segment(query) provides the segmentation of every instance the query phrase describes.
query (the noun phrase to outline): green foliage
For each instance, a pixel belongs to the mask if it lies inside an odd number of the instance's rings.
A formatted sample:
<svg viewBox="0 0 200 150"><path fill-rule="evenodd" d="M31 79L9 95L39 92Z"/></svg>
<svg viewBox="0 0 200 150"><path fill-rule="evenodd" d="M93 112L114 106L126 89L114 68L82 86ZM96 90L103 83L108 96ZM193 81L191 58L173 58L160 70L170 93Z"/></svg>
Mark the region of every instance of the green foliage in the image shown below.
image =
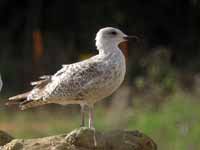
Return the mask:
<svg viewBox="0 0 200 150"><path fill-rule="evenodd" d="M195 149L200 149L200 145L198 141L200 133L200 129L199 124L200 120L199 116L200 114L199 105L200 107L200 102L198 102L196 98L187 95L182 93L180 93L170 97L157 111L151 110L153 109L148 109L142 105L132 109L136 109L137 114L133 116L136 119L130 119L128 125L128 129L138 129L144 132L155 140L158 145L159 149L166 150L172 149L175 150L182 149L180 150Z"/></svg>

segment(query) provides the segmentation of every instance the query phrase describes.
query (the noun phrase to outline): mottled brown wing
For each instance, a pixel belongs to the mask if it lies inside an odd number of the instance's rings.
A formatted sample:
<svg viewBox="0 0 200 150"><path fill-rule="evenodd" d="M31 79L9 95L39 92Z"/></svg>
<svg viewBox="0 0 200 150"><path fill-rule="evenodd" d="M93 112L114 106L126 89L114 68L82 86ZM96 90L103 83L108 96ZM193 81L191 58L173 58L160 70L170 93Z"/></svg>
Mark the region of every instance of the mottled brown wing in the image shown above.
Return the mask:
<svg viewBox="0 0 200 150"><path fill-rule="evenodd" d="M56 87L52 91L48 98L51 99L56 99L75 100L81 100L83 95L81 94L82 92L83 87L84 87L89 84L91 84L94 82L92 81L97 81L103 73L103 72L100 68L100 64L95 62L87 62L86 64L84 63L79 63L69 67L65 70L64 74L60 75L59 79L59 83L57 83Z"/></svg>

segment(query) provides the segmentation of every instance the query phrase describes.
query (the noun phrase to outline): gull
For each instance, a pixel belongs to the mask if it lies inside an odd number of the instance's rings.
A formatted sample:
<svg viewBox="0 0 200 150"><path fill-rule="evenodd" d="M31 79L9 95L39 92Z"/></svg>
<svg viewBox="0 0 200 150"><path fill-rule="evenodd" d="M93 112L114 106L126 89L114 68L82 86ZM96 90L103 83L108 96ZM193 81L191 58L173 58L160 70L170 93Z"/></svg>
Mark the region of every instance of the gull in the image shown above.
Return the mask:
<svg viewBox="0 0 200 150"><path fill-rule="evenodd" d="M136 36L129 36L125 34L117 28L110 27L106 27L99 30L96 35L96 46L99 53L98 54L83 61L78 62L71 64L62 65L62 68L53 75L47 75L41 76L39 81L31 82L33 89L25 93L14 96L9 98L7 105L14 104L18 104L21 110L46 104L54 103L63 105L74 104L79 104L81 107L81 126L85 126L85 106L89 107L88 108L89 114L89 128L94 128L94 117L93 112L94 104L99 101L111 95L115 91L117 90L123 81L125 76L126 68L125 57L119 47L118 48L119 44L126 41L130 38Z"/></svg>

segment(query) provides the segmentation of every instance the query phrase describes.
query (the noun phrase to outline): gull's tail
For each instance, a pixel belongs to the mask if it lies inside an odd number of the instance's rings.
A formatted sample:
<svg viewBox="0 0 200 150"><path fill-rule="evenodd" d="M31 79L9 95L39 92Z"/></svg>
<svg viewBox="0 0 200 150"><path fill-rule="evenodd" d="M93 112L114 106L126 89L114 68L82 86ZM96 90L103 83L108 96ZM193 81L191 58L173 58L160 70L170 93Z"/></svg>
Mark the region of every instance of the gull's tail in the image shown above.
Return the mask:
<svg viewBox="0 0 200 150"><path fill-rule="evenodd" d="M40 99L38 100L27 100L27 98L29 94L31 91L28 92L24 93L23 93L9 98L8 102L6 104L7 106L12 105L18 105L21 110L23 110L34 107L39 106L45 104L49 103L48 102Z"/></svg>
<svg viewBox="0 0 200 150"><path fill-rule="evenodd" d="M16 104L20 104L24 102L25 101L26 101L28 94L29 96L30 90L29 92L23 93L9 98L7 103L6 104L7 106Z"/></svg>
<svg viewBox="0 0 200 150"><path fill-rule="evenodd" d="M7 103L6 104L7 106L12 105L19 105L20 109L22 110L33 107L40 105L46 104L47 102L42 100L43 92L47 84L51 82L51 76L49 75L44 75L46 76L41 76L40 79L42 79L42 80L31 82L31 85L34 86L32 90L15 96L9 98ZM34 92L37 97L38 98L33 98L34 96ZM28 99L26 98L29 97Z"/></svg>

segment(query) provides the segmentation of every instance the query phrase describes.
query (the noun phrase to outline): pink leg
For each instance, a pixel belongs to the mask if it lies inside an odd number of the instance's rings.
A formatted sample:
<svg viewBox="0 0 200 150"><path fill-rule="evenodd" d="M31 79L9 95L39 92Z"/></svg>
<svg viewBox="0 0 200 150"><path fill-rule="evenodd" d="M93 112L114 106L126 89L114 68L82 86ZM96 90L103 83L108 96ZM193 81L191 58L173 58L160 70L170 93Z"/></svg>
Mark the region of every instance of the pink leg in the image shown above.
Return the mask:
<svg viewBox="0 0 200 150"><path fill-rule="evenodd" d="M84 127L85 125L85 105L83 104L79 105L81 106L81 125L79 126Z"/></svg>
<svg viewBox="0 0 200 150"><path fill-rule="evenodd" d="M93 130L94 132L94 133L93 137L94 143L95 148L97 146L96 133L94 126L94 105L89 105L89 128Z"/></svg>
<svg viewBox="0 0 200 150"><path fill-rule="evenodd" d="M89 128L94 128L94 109L93 111L94 107L93 105L89 105Z"/></svg>

